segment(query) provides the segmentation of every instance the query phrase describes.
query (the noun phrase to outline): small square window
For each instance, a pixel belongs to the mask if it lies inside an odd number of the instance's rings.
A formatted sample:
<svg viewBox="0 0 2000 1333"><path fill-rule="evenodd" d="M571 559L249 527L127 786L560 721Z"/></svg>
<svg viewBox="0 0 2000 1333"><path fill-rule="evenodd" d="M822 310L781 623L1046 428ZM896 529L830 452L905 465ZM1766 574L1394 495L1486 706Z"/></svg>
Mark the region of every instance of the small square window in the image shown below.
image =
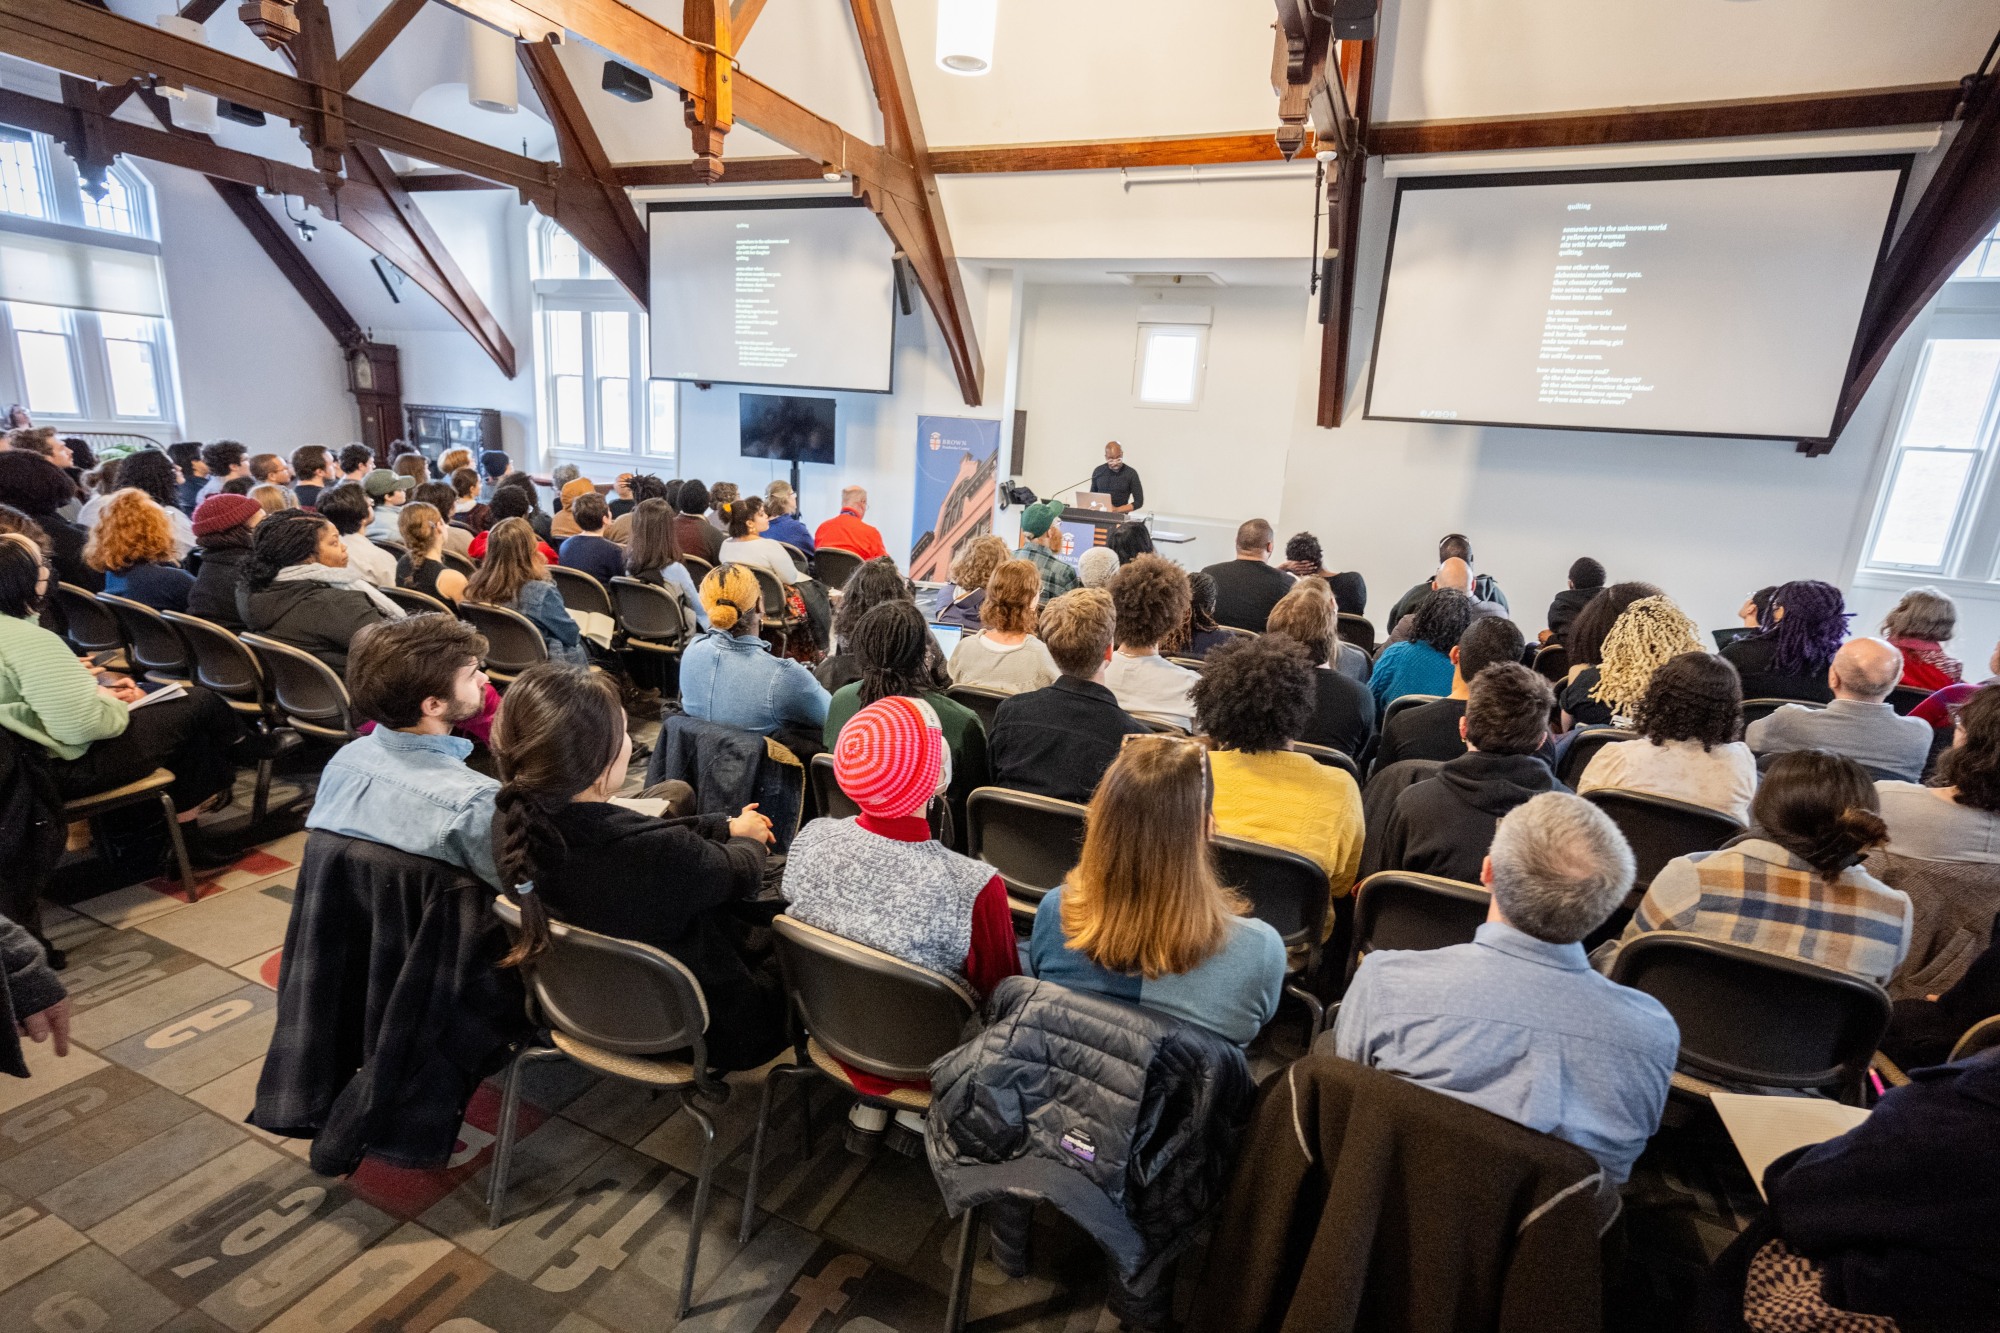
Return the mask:
<svg viewBox="0 0 2000 1333"><path fill-rule="evenodd" d="M1205 363L1206 327L1198 325L1142 324L1139 330L1138 364L1135 379L1135 399L1140 405L1185 408L1198 407Z"/></svg>

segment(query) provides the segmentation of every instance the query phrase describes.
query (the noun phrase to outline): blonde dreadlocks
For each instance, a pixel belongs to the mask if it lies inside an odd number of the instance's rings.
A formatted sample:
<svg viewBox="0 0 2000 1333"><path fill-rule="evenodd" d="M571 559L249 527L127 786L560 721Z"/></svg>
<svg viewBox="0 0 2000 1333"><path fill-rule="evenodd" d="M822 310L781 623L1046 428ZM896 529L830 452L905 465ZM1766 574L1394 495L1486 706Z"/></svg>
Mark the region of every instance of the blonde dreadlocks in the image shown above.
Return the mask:
<svg viewBox="0 0 2000 1333"><path fill-rule="evenodd" d="M1654 672L1672 658L1685 653L1704 651L1695 625L1667 596L1659 595L1638 600L1620 615L1603 641L1599 683L1591 690L1590 697L1609 706L1615 715L1629 717L1643 699Z"/></svg>

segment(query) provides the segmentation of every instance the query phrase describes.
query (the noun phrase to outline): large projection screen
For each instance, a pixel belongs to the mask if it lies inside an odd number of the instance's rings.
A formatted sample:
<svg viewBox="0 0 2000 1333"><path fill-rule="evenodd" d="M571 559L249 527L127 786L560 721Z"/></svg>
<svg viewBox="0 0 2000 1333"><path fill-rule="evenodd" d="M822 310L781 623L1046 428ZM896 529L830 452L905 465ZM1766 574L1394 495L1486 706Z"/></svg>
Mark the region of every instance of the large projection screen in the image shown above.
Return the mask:
<svg viewBox="0 0 2000 1333"><path fill-rule="evenodd" d="M892 388L894 309L893 243L873 213L856 201L840 198L757 202L723 201L650 205L648 212L651 258L650 373L654 378L778 387L887 392Z"/></svg>
<svg viewBox="0 0 2000 1333"><path fill-rule="evenodd" d="M1599 172L1405 179L1398 189L1366 411L1370 418L1682 434L1811 439L1827 434L1856 337L1861 308L1897 206L1908 158L1875 158Z"/></svg>

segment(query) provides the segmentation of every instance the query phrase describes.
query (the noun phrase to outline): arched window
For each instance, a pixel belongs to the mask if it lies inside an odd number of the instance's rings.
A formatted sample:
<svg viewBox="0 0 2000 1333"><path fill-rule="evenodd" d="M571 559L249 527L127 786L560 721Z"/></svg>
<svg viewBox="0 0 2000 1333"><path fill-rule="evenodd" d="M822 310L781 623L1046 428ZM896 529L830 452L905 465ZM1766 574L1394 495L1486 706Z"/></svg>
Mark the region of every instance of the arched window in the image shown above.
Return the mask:
<svg viewBox="0 0 2000 1333"><path fill-rule="evenodd" d="M602 265L551 219L537 218L531 244L537 312L537 347L542 455L553 463L560 455L624 463L629 471L671 468L676 442L675 384L647 378L646 315Z"/></svg>
<svg viewBox="0 0 2000 1333"><path fill-rule="evenodd" d="M102 200L94 200L79 187L79 202L83 224L96 229L152 238L156 234L151 222L150 188L138 173L121 161L107 172L105 194Z"/></svg>

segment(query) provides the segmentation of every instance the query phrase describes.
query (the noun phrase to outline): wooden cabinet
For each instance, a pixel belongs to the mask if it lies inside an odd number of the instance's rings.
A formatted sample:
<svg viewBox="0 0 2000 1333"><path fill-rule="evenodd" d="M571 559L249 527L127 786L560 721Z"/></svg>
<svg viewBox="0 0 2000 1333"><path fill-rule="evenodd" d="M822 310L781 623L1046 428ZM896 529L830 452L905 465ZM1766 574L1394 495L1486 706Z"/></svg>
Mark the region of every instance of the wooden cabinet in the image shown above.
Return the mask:
<svg viewBox="0 0 2000 1333"><path fill-rule="evenodd" d="M484 451L503 449L501 434L501 415L497 409L460 408L412 404L405 407L408 429L405 438L417 446L426 458L434 463L443 451L462 446L473 451L476 463L478 455Z"/></svg>

